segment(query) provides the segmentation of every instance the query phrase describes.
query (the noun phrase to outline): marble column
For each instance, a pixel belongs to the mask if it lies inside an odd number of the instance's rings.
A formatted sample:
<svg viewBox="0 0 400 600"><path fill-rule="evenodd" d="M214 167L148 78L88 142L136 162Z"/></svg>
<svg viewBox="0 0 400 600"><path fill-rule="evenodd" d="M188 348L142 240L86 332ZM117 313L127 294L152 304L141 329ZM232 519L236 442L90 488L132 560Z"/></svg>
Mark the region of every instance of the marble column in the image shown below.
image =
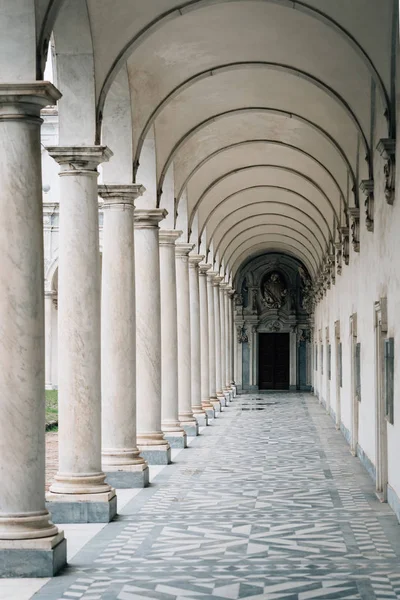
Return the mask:
<svg viewBox="0 0 400 600"><path fill-rule="evenodd" d="M102 401L102 464L108 483L118 488L146 487L149 482L149 470L146 462L139 454L136 437L136 354L134 237L134 200L144 192L143 186L135 185L105 185L99 187L99 194L104 201L103 208L104 219L103 227L102 278L101 311L101 361Z"/></svg>
<svg viewBox="0 0 400 600"><path fill-rule="evenodd" d="M209 391L210 401L216 413L221 411L221 404L217 396L216 389L216 354L215 331L215 321L214 298L214 280L217 275L216 272L211 271L207 273L207 293L208 315L208 326L209 348L209 379L210 387Z"/></svg>
<svg viewBox="0 0 400 600"><path fill-rule="evenodd" d="M137 388L137 439L140 452L143 458L150 464L169 464L171 460L171 449L169 443L164 437L161 426L161 316L159 238L159 223L166 217L167 213L164 209L135 209L135 270L136 292L136 354Z"/></svg>
<svg viewBox="0 0 400 600"><path fill-rule="evenodd" d="M208 306L207 273L211 268L210 264L199 264L199 293L200 315L200 337L201 359L200 363L201 379L200 385L201 391L201 401L203 408L209 419L215 418L215 413L214 408L210 400L210 382L209 359L209 329Z"/></svg>
<svg viewBox="0 0 400 600"><path fill-rule="evenodd" d="M190 306L188 254L195 247L191 244L177 243L175 248L176 256L177 304L178 348L178 387L179 419L181 425L189 436L196 436L198 433L198 427L197 422L193 414L191 402L191 347L190 324Z"/></svg>
<svg viewBox="0 0 400 600"><path fill-rule="evenodd" d="M233 311L233 304L235 291L231 286L228 292L228 311L229 343L229 371L228 375L231 389L234 397L236 396L236 388L234 374L234 358L235 354L234 343L234 334Z"/></svg>
<svg viewBox="0 0 400 600"><path fill-rule="evenodd" d="M231 331L229 313L229 306L231 302L231 298L230 296L232 289L230 285L228 285L225 291L225 327L226 349L226 356L225 354L226 365L225 369L226 375L226 386L229 391L230 399L233 400L232 375L232 368L231 361L232 357L231 348Z"/></svg>
<svg viewBox="0 0 400 600"><path fill-rule="evenodd" d="M219 291L220 313L220 321L221 343L221 378L222 390L225 397L225 403L227 406L229 399L229 391L226 385L226 334L225 311L225 301L226 289L227 285L225 281L220 282Z"/></svg>
<svg viewBox="0 0 400 600"><path fill-rule="evenodd" d="M115 516L117 508L115 490L107 484L101 466L101 361L100 294L101 280L100 269L97 168L100 163L108 160L113 153L105 146L87 147L48 147L49 154L60 164L60 210L58 316L59 340L58 348L59 378L58 402L59 406L59 463L58 472L47 496L48 506L56 523L107 522Z"/></svg>
<svg viewBox="0 0 400 600"><path fill-rule="evenodd" d="M41 157L40 127L41 123L40 110L49 104L54 105L61 95L50 83L37 81L33 83L0 84L0 204L2 217L0 277L0 351L1 355L0 386L0 469L2 484L0 503L0 577L46 577L54 575L66 562L66 544L63 533L50 521L50 515L45 506L45 399L44 395L45 371L44 280Z"/></svg>
<svg viewBox="0 0 400 600"><path fill-rule="evenodd" d="M44 305L45 313L45 389L51 390L53 388L52 383L52 337L53 329L52 325L53 315L53 300L55 296L55 290L46 290L45 293Z"/></svg>
<svg viewBox="0 0 400 600"><path fill-rule="evenodd" d="M203 260L204 256L200 255L189 255L189 286L190 308L190 327L191 349L191 403L193 414L197 421L199 427L208 425L208 418L201 401L201 351L200 328L200 308L199 285L199 263Z"/></svg>
<svg viewBox="0 0 400 600"><path fill-rule="evenodd" d="M175 242L181 235L183 231L169 230L160 230L159 236L160 256L161 317L161 339L162 397L162 420L161 424L164 435L172 448L187 448L187 438L185 430L180 425L178 413L178 349L177 326L177 305L175 251Z"/></svg>
<svg viewBox="0 0 400 600"><path fill-rule="evenodd" d="M226 399L223 392L222 377L222 365L221 342L221 322L220 299L220 284L223 278L216 274L213 281L214 312L215 345L215 354L216 376L216 395L221 404L221 409L226 406Z"/></svg>

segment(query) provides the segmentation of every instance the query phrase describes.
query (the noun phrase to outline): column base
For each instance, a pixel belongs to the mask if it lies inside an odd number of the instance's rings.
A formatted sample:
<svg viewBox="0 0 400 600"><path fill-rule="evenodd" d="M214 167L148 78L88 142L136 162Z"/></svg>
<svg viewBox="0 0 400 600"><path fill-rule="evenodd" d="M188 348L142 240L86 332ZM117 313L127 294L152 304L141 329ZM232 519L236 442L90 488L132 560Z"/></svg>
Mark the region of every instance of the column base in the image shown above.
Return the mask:
<svg viewBox="0 0 400 600"><path fill-rule="evenodd" d="M217 396L217 398L220 402L221 406L221 410L223 410L227 405L227 401L225 395L222 393L218 393Z"/></svg>
<svg viewBox="0 0 400 600"><path fill-rule="evenodd" d="M0 578L7 578L24 577L29 578L52 577L67 564L67 544L64 538L64 534L61 530L55 537L19 540L0 540Z"/></svg>
<svg viewBox="0 0 400 600"><path fill-rule="evenodd" d="M214 419L215 417L215 411L214 407L205 407L204 410L208 418L209 423L210 425L210 420Z"/></svg>
<svg viewBox="0 0 400 600"><path fill-rule="evenodd" d="M180 424L183 429L188 437L196 437L199 433L199 427L197 421L195 420L196 421L182 422Z"/></svg>
<svg viewBox="0 0 400 600"><path fill-rule="evenodd" d="M205 411L202 413L195 413L194 416L197 422L199 428L200 427L204 427L208 426L208 417L206 412Z"/></svg>
<svg viewBox="0 0 400 600"><path fill-rule="evenodd" d="M103 470L106 476L107 483L113 487L118 489L143 488L149 486L149 469L146 463L140 464L118 466L103 465Z"/></svg>
<svg viewBox="0 0 400 600"><path fill-rule="evenodd" d="M46 495L46 508L50 511L52 522L56 524L61 523L108 523L117 515L117 499L114 488L109 492L94 494L58 494L50 492Z"/></svg>
<svg viewBox="0 0 400 600"><path fill-rule="evenodd" d="M169 444L163 444L161 445L148 445L144 446L138 445L141 457L146 461L148 465L166 465L171 464L171 448Z"/></svg>
<svg viewBox="0 0 400 600"><path fill-rule="evenodd" d="M221 404L219 400L217 399L211 399L210 402L213 406L215 414L221 412Z"/></svg>
<svg viewBox="0 0 400 600"><path fill-rule="evenodd" d="M164 432L164 437L168 442L171 448L178 449L187 448L187 436L185 431L179 432L180 431L172 432Z"/></svg>

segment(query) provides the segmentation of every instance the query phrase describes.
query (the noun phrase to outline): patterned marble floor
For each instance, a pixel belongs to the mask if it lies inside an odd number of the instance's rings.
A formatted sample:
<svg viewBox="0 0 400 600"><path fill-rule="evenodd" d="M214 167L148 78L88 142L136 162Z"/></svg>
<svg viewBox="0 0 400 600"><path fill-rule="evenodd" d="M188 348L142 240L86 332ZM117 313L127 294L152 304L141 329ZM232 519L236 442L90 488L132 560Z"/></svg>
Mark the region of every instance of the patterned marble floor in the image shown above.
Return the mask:
<svg viewBox="0 0 400 600"><path fill-rule="evenodd" d="M34 600L174 600L279 599L294 600L321 599L377 599L400 598L400 526L391 510L376 499L372 482L357 459L352 457L344 440L316 400L308 394L279 394L239 397L187 449L179 454L174 463L157 476L154 485L142 491L124 508L116 521L107 526L77 554L63 574L49 582L34 596Z"/></svg>

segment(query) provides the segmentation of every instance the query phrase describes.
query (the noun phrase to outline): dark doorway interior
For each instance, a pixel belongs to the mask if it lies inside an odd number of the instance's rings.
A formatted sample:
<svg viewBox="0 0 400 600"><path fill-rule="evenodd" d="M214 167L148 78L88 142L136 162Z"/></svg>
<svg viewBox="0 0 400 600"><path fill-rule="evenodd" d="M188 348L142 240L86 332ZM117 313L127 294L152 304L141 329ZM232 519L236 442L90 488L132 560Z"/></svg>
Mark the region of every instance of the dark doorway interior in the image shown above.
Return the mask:
<svg viewBox="0 0 400 600"><path fill-rule="evenodd" d="M272 390L289 390L289 333L268 333L266 334L259 334L259 389Z"/></svg>

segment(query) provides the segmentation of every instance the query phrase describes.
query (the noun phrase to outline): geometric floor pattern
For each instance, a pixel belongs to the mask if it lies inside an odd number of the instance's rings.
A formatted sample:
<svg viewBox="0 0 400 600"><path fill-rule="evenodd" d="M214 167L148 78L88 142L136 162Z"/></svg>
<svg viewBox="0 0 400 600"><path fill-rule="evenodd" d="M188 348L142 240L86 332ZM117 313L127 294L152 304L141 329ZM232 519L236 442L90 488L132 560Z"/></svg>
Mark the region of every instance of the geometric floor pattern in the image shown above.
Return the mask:
<svg viewBox="0 0 400 600"><path fill-rule="evenodd" d="M238 396L211 425L203 430L190 447L178 455L175 463L162 471L150 488L141 491L123 510L116 520L103 529L75 558L62 575L52 580L34 596L35 600L206 600L246 599L257 600L358 599L362 600L400 598L400 525L389 507L376 499L372 482L359 461L350 454L348 446L330 418L312 395L299 393Z"/></svg>

